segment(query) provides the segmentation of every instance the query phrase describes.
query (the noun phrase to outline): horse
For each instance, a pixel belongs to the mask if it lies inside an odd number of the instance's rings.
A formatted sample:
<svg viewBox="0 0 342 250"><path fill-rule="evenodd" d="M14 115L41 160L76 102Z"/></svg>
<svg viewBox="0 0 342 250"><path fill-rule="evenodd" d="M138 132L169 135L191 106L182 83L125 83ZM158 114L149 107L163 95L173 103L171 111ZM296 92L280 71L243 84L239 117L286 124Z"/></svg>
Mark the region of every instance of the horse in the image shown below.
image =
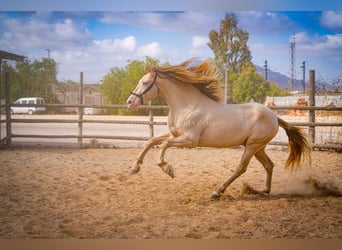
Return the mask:
<svg viewBox="0 0 342 250"><path fill-rule="evenodd" d="M211 194L211 199L219 199L230 184L245 172L250 161L253 156L261 163L266 172L266 182L265 189L258 192L266 195L270 194L273 169L274 164L265 151L266 146L278 132L279 127L285 128L289 143L289 155L285 164L285 168L295 169L300 167L306 159L311 162L311 149L307 138L302 129L291 125L277 116L270 108L258 103L236 104L223 104L222 76L212 60L199 61L193 58L174 66L158 66L147 69L135 88L126 101L128 108L136 110L142 105L160 96L165 100L169 107L168 124L168 133L150 139L146 144L131 168L130 173L134 174L139 172L144 158L152 146L160 145L159 158L157 164L165 173L174 179L174 168L164 160L165 151L171 147L183 147L187 148L200 147L208 147L225 148L242 145L244 146L244 151L234 172L216 191Z"/></svg>

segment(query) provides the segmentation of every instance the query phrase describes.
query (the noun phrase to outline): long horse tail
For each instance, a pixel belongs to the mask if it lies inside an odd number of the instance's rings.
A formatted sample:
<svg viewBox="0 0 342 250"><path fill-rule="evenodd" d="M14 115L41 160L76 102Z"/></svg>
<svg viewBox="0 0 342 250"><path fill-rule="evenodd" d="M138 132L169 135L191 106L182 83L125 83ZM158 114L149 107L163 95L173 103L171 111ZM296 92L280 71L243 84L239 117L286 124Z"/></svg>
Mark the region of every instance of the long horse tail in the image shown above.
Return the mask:
<svg viewBox="0 0 342 250"><path fill-rule="evenodd" d="M311 166L311 148L307 137L301 128L296 127L291 125L278 117L278 122L279 126L283 128L285 131L289 139L289 148L290 152L284 167L287 169L290 168L291 170L299 168L304 161L308 161Z"/></svg>

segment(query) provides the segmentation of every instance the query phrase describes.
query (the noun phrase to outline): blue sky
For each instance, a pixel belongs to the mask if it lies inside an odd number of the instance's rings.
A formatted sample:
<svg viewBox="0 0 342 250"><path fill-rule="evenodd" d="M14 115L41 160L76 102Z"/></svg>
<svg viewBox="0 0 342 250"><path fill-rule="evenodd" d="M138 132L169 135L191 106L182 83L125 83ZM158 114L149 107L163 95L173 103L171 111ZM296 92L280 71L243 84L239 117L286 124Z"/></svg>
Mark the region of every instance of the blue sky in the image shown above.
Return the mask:
<svg viewBox="0 0 342 250"><path fill-rule="evenodd" d="M204 9L189 11L145 11L141 10L127 11L109 10L111 11L67 10L58 11L42 9L30 11L16 7L22 11L0 11L0 49L26 56L31 60L47 57L46 49L50 49L52 58L59 64L58 80L78 80L80 70L84 72L84 79L86 83L98 83L112 67L124 67L129 60L142 59L147 55L173 64L177 64L191 57L199 57L206 58L214 56L207 45L210 30L219 28L220 22L228 11L223 11L217 8L209 11ZM290 76L290 55L289 43L292 36L296 36L296 68L297 78L301 79L301 61L306 61L309 69L315 69L319 77L329 79L342 77L342 11L321 11L299 11L233 10L238 16L239 21L238 25L251 34L248 44L251 51L254 63L262 66L266 59L270 69Z"/></svg>

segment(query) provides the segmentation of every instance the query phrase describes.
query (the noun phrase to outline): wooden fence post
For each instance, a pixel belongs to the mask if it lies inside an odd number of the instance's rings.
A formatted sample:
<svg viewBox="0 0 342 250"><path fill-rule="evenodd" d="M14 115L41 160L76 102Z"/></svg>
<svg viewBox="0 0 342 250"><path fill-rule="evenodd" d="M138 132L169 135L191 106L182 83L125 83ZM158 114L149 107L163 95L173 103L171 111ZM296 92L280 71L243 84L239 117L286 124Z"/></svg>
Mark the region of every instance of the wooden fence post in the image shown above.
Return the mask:
<svg viewBox="0 0 342 250"><path fill-rule="evenodd" d="M154 124L153 126L154 117L153 110L151 109L149 109L149 124L150 138L154 137ZM152 107L152 101L150 101L149 104L150 107Z"/></svg>
<svg viewBox="0 0 342 250"><path fill-rule="evenodd" d="M83 147L83 138L82 140L83 132L83 106L79 106L78 111L78 137L78 147L81 148ZM83 72L80 72L80 78L79 95L79 104L82 105L83 103Z"/></svg>
<svg viewBox="0 0 342 250"><path fill-rule="evenodd" d="M1 131L1 118L2 108L1 104L2 106L1 95L2 97L1 90L2 92L1 85L2 87L1 83L2 73L1 74L2 70L2 59L0 56L0 146L2 141L1 138L2 140Z"/></svg>
<svg viewBox="0 0 342 250"><path fill-rule="evenodd" d="M231 91L231 87L229 81L229 73L228 69L229 68L225 69L225 77L224 94L224 104L232 103Z"/></svg>
<svg viewBox="0 0 342 250"><path fill-rule="evenodd" d="M11 117L10 102L11 104L10 95L10 76L9 72L6 72L5 75L5 84L6 102L6 140L6 144L7 146L11 146L12 138L12 132L11 127L12 129L11 122Z"/></svg>
<svg viewBox="0 0 342 250"><path fill-rule="evenodd" d="M315 70L310 70L309 73L309 106L315 107ZM315 126L313 125L314 126L309 126L309 135L312 143L315 143ZM315 110L313 109L311 110L309 110L309 122L311 123L315 123Z"/></svg>

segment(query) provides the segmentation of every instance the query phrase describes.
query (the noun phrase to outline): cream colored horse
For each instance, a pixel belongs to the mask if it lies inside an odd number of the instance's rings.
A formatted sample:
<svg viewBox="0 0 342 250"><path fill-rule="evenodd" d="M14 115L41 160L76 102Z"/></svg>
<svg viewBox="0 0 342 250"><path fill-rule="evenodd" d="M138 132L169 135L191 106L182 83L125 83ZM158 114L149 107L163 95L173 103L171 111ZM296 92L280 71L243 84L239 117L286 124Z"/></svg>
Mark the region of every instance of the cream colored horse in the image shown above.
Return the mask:
<svg viewBox="0 0 342 250"><path fill-rule="evenodd" d="M245 172L250 161L253 156L262 164L267 172L265 193L269 194L271 187L272 173L274 165L265 152L265 148L269 141L277 134L279 125L285 129L288 136L290 153L286 163L286 167L299 167L304 158L310 158L310 146L303 132L298 128L290 125L275 115L269 108L257 103L241 104L229 104L225 105L221 103L222 96L221 79L215 66L210 60L195 65L193 59L176 66L164 67L155 67L151 69L139 80L138 84L127 100L128 108L137 109L145 102L155 99L159 95L166 101L169 107L168 126L170 130L167 134L150 139L138 156L130 172L137 173L140 169L141 165L146 154L151 147L161 144L161 148L158 163L164 172L173 178L174 174L173 167L164 160L165 151L170 147L230 147L244 144L245 149L238 166L233 174L211 197L217 199L235 179Z"/></svg>

